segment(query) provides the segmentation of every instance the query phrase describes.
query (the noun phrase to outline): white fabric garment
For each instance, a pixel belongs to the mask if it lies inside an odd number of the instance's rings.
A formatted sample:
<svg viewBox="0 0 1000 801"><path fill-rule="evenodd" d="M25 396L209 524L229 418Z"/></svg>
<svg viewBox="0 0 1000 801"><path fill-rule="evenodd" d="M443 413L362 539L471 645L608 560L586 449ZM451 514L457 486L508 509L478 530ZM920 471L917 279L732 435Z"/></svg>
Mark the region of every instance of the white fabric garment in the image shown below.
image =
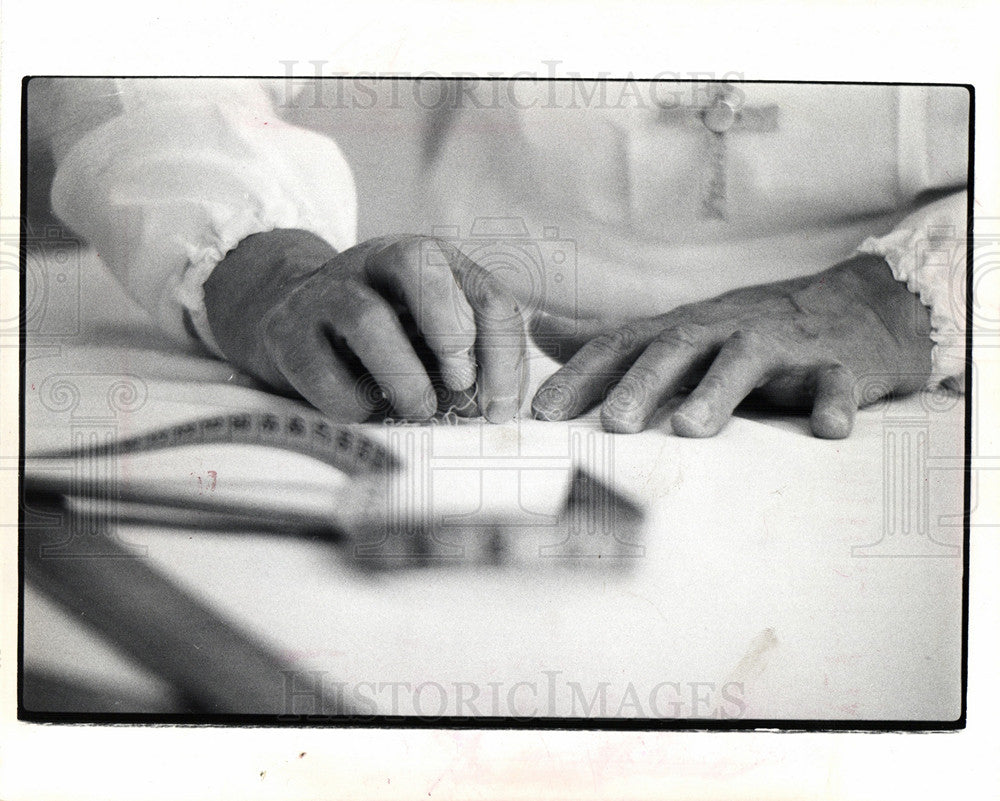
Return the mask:
<svg viewBox="0 0 1000 801"><path fill-rule="evenodd" d="M609 322L655 314L743 286L813 274L852 256L859 247L888 257L896 276L931 306L935 343L933 381L963 372L968 92L952 87L833 86L741 84L745 108L775 110L775 130L734 129L726 135L727 219L706 218L700 206L711 165L707 132L692 111L706 104L704 85L527 83L497 102L486 84L468 89L461 111L454 115L434 171L431 198L437 205L432 215L460 231L470 253L477 249L477 230L495 218L515 218L538 240L545 260L546 242L575 250L575 280L545 283L543 299L532 286L519 295L522 306ZM936 192L950 195L924 211L924 198ZM921 266L928 258L948 261L947 270Z"/></svg>
<svg viewBox="0 0 1000 801"><path fill-rule="evenodd" d="M209 347L221 356L206 321L202 287L217 263L246 236L280 227L311 230L340 251L354 245L357 209L352 173L334 141L283 122L275 113L265 88L255 81L117 80L112 85L119 111L84 134L63 157L56 174L52 197L54 210L68 225L91 242L132 295L169 334L186 338L181 309L187 309L197 331ZM93 87L85 87L70 105L82 106ZM72 113L62 124L73 124Z"/></svg>
<svg viewBox="0 0 1000 801"><path fill-rule="evenodd" d="M532 240L544 275L513 276L524 307L611 321L652 314L736 287L818 272L861 249L886 256L896 276L930 306L935 340L933 382L963 371L965 185L967 173L968 92L954 87L739 85L745 109L773 109L777 121L771 130L735 129L725 135L726 219L705 219L698 202L711 162L705 130L696 116L706 85L529 83L463 85L459 111L427 114L435 157L427 172L427 230L457 236L470 256L483 247L482 222L519 223L515 238ZM59 166L53 191L53 205L62 219L91 243L132 294L169 333L184 337L183 312L186 308L202 340L218 353L205 316L201 286L226 252L248 235L281 227L308 229L342 250L355 242L358 206L351 170L334 140L284 123L265 84L239 80L138 79L65 85L56 109ZM924 209L920 200L929 192L953 194ZM949 235L947 266L932 268L927 259L940 259ZM422 131L402 129L398 137L418 137Z"/></svg>

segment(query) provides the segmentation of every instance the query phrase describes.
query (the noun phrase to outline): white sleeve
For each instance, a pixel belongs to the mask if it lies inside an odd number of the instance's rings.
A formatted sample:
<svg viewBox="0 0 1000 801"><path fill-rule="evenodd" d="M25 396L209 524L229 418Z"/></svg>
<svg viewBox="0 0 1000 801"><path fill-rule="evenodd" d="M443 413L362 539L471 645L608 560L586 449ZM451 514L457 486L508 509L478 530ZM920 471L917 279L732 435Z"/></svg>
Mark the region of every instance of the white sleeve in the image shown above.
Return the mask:
<svg viewBox="0 0 1000 801"><path fill-rule="evenodd" d="M69 148L57 169L52 192L53 208L65 223L90 242L137 302L150 312L166 332L185 339L184 310L207 347L221 355L208 326L202 286L218 262L246 236L279 228L307 229L341 251L355 243L357 204L352 172L337 145L325 136L286 124L275 113L265 89L256 81L213 79L133 79L115 81L121 112L92 130Z"/></svg>
<svg viewBox="0 0 1000 801"><path fill-rule="evenodd" d="M967 193L963 191L947 196L923 207L906 217L892 232L880 237L870 237L858 248L861 252L879 255L886 259L895 278L904 283L929 308L934 345L932 353L932 373L928 386L932 388L943 382L956 390L962 387L965 368L967 217Z"/></svg>

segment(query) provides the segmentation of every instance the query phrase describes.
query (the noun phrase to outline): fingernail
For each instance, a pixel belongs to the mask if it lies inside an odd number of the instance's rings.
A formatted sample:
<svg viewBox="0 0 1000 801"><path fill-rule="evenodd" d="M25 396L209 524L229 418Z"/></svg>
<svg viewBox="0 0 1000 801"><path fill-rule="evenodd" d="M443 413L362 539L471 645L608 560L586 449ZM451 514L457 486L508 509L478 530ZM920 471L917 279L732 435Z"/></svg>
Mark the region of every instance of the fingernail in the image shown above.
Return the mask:
<svg viewBox="0 0 1000 801"><path fill-rule="evenodd" d="M850 421L846 414L838 409L827 409L817 415L814 424L814 432L820 437L832 439L842 439L848 437L850 430Z"/></svg>
<svg viewBox="0 0 1000 801"><path fill-rule="evenodd" d="M567 417L564 411L559 408L540 403L536 400L532 402L531 412L534 418L540 420L554 422L563 420Z"/></svg>
<svg viewBox="0 0 1000 801"><path fill-rule="evenodd" d="M444 354L448 357L471 357L473 346L460 347L450 347L446 346L442 348L440 352Z"/></svg>
<svg viewBox="0 0 1000 801"><path fill-rule="evenodd" d="M565 415L560 410L540 408L533 404L532 409L532 414L535 419L550 422L557 422L566 419Z"/></svg>
<svg viewBox="0 0 1000 801"><path fill-rule="evenodd" d="M708 434L710 410L704 403L696 402L684 406L671 416L671 425L675 433L681 436L692 437L702 437Z"/></svg>
<svg viewBox="0 0 1000 801"><path fill-rule="evenodd" d="M466 417L473 417L478 416L479 411L477 402L475 396L475 388L473 387L468 389L459 391L453 394L451 399L454 410L459 416Z"/></svg>
<svg viewBox="0 0 1000 801"><path fill-rule="evenodd" d="M638 419L619 416L609 413L602 409L601 420L603 428L610 433L629 434L640 433L644 428L644 422Z"/></svg>
<svg viewBox="0 0 1000 801"><path fill-rule="evenodd" d="M625 421L629 421L636 417L641 409L641 399L627 388L620 385L611 392L605 400L601 411L609 416Z"/></svg>
<svg viewBox="0 0 1000 801"><path fill-rule="evenodd" d="M496 398L488 403L485 413L486 419L492 423L500 423L507 422L514 418L518 410L518 404L516 398Z"/></svg>
<svg viewBox="0 0 1000 801"><path fill-rule="evenodd" d="M678 410L678 414L697 424L704 426L709 422L710 410L707 404L701 401L693 401L693 402L685 404Z"/></svg>
<svg viewBox="0 0 1000 801"><path fill-rule="evenodd" d="M564 419L567 394L564 388L558 385L543 388L537 392L532 401L532 412L536 418L547 420L559 420Z"/></svg>

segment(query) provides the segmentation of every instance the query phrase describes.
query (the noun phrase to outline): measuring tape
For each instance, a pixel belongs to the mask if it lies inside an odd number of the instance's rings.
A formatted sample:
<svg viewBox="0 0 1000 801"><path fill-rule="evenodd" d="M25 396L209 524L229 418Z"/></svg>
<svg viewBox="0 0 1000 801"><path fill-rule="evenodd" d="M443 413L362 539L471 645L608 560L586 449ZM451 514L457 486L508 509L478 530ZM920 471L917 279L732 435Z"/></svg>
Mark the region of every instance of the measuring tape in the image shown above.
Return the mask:
<svg viewBox="0 0 1000 801"><path fill-rule="evenodd" d="M641 538L644 510L598 478L576 467L561 512L542 522L527 513L522 520L517 514L452 525L421 506L412 509L406 506L406 490L384 480L403 466L397 457L355 425L333 424L321 415L304 412L278 413L231 413L203 418L103 444L48 451L31 459L57 459L105 456L112 458L190 445L228 444L259 445L310 456L356 479L340 489L335 511L319 513L272 509L257 499L231 501L179 495L170 488L136 484L116 487L111 500L156 507L179 506L191 512L212 514L203 521L208 529L222 525L239 528L248 525L247 520L283 531L302 531L314 537L318 532L335 531L353 545L353 561L368 568L383 569L432 564L561 564L625 565L644 553ZM77 498L106 500L107 490L96 481L59 479L42 474L26 477L31 489L43 494L62 494Z"/></svg>
<svg viewBox="0 0 1000 801"><path fill-rule="evenodd" d="M239 413L201 418L188 422L162 428L137 436L90 447L75 447L48 451L27 457L31 459L62 459L83 456L118 456L148 452L190 445L222 444L259 445L310 456L353 477L396 471L400 464L390 451L353 426L335 424L318 414L298 413L280 415L261 411L261 413Z"/></svg>

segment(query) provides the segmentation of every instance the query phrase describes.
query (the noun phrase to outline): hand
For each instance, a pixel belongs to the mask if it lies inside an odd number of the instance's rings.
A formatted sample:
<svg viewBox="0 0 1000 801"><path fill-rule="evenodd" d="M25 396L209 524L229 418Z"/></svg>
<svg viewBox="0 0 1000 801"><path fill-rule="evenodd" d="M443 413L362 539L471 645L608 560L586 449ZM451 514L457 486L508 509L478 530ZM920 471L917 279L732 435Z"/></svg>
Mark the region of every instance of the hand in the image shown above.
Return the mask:
<svg viewBox="0 0 1000 801"><path fill-rule="evenodd" d="M657 410L685 389L693 390L670 417L674 433L687 437L707 437L719 433L739 403L752 393L777 406L793 408L811 407L811 431L820 438L844 438L850 433L858 404L920 389L930 374L932 345L928 309L892 275L887 263L878 256L859 255L817 275L736 290L706 301L683 306L653 318L633 321L591 339L539 388L531 406L536 417L555 421L575 417L601 402L601 421L606 430L625 433L643 431ZM859 381L877 376L878 396L868 398L859 388Z"/></svg>
<svg viewBox="0 0 1000 801"><path fill-rule="evenodd" d="M507 422L517 413L526 380L524 324L515 300L494 278L448 243L424 237L381 237L339 253L318 237L301 230L278 230L247 237L216 266L204 289L210 329L229 360L280 391L294 391L335 420L366 420L375 410L390 408L393 414L412 419L429 419L441 405L456 406L467 414L482 413L492 422Z"/></svg>

